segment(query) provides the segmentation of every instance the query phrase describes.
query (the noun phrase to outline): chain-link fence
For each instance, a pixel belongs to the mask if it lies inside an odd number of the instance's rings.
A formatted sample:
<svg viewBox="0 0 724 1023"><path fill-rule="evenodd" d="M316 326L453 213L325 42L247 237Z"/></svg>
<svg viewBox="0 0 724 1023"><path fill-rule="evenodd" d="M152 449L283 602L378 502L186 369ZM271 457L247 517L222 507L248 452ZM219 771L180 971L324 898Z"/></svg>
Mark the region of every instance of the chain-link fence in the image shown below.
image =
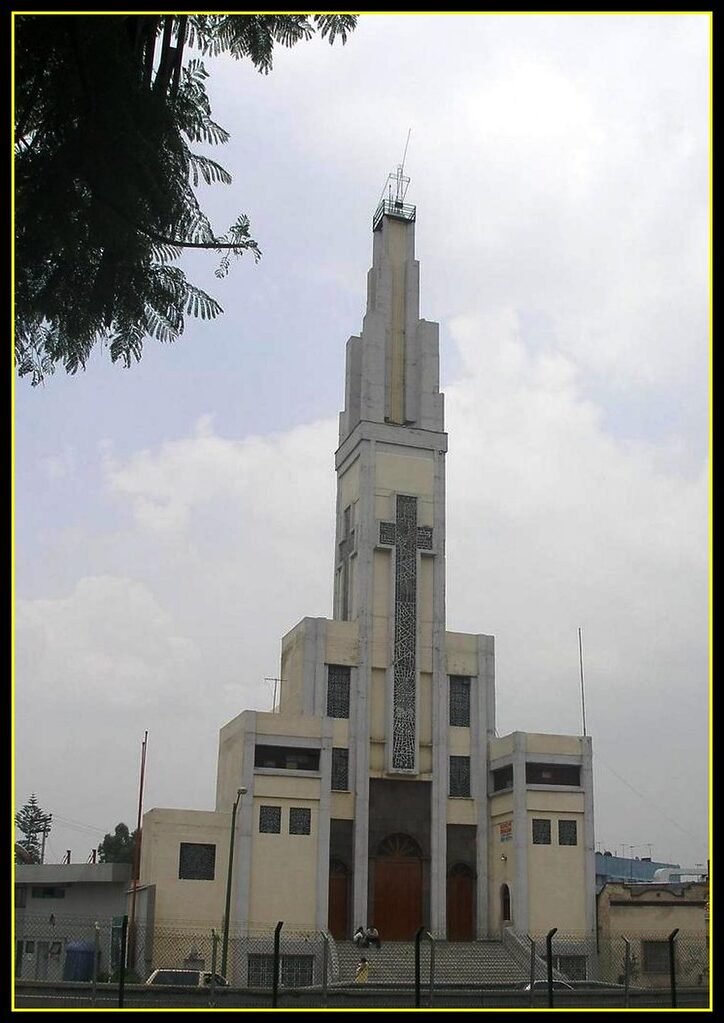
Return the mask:
<svg viewBox="0 0 724 1023"><path fill-rule="evenodd" d="M151 927L142 921L129 926L122 916L99 920L50 914L50 918L16 918L15 953L16 994L22 1007L52 1002L58 1005L192 1006L384 1007L409 1006L461 1007L707 1007L709 994L708 943L703 935L675 931L586 940L551 929L547 934L521 935L509 930L497 941L451 942L433 939L425 931L418 932L417 941L383 942L381 947L360 948L351 941L335 941L328 933L289 931L281 924L225 933L222 927L179 922L173 927ZM162 984L146 984L155 969L169 971ZM196 991L183 987L194 983Z"/></svg>

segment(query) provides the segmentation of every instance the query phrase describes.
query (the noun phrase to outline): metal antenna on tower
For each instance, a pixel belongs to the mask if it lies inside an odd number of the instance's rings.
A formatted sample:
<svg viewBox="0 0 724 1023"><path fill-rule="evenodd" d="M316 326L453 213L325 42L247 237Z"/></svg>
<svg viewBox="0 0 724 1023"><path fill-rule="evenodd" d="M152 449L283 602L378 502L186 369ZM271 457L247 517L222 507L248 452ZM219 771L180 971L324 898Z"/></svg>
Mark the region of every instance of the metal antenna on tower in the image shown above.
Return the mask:
<svg viewBox="0 0 724 1023"><path fill-rule="evenodd" d="M404 176L404 166L411 133L411 127L408 132L401 163L397 165L396 170L388 175L387 181L382 191L381 199L385 198L385 191L387 191L387 197L390 203L401 205L404 201L410 181L409 176ZM394 196L393 193L393 184L394 186Z"/></svg>

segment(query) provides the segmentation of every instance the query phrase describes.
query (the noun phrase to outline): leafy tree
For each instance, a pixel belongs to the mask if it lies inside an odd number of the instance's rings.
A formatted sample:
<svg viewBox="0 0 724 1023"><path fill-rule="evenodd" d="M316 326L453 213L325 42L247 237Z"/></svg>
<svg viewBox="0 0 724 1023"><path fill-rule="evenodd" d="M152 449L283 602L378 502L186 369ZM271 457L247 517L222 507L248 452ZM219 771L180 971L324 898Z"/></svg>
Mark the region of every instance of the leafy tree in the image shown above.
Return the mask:
<svg viewBox="0 0 724 1023"><path fill-rule="evenodd" d="M99 862L104 863L116 862L133 863L137 828L131 834L126 823L117 824L113 835L107 833L98 848Z"/></svg>
<svg viewBox="0 0 724 1023"><path fill-rule="evenodd" d="M128 365L139 358L149 336L168 343L183 333L186 315L215 318L222 310L217 301L189 281L181 268L171 265L185 249L214 249L223 253L215 275L225 277L232 259L249 252L257 261L261 254L246 215L240 214L224 234L216 235L194 192L200 182L230 184L231 176L219 163L191 148L201 144L224 144L229 134L212 120L202 56L226 53L237 59L249 59L262 74L270 72L275 45L292 46L315 35L344 42L357 23L354 15L257 14L251 15L49 15L15 15L15 265L16 363L19 374L39 383L61 363L70 374L84 366L95 344L103 342L113 360Z"/></svg>
<svg viewBox="0 0 724 1023"><path fill-rule="evenodd" d="M33 792L27 802L15 815L15 824L23 837L16 843L28 852L34 862L39 863L41 859L41 835L50 833L52 821L52 814L44 812L39 805L35 794Z"/></svg>

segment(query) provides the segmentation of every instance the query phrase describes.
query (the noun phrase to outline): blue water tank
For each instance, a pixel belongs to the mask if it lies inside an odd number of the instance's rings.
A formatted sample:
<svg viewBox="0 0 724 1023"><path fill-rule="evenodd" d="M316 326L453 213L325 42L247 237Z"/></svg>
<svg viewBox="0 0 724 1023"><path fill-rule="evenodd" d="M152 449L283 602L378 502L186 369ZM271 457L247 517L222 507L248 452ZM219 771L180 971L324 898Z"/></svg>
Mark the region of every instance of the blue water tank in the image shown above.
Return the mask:
<svg viewBox="0 0 724 1023"><path fill-rule="evenodd" d="M63 974L63 980L70 981L91 981L93 976L93 967L94 947L93 943L81 941L76 941L67 943Z"/></svg>

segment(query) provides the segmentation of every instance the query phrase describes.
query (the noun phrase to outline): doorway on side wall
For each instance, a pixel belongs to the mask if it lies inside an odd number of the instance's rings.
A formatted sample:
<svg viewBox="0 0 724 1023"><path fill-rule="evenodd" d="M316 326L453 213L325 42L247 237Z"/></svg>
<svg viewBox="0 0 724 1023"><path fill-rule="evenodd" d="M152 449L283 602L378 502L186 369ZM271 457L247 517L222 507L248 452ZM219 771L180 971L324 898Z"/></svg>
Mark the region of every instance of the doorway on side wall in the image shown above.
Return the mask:
<svg viewBox="0 0 724 1023"><path fill-rule="evenodd" d="M329 869L328 928L333 937L337 939L345 939L350 937L348 917L350 872L345 864L341 860L331 859Z"/></svg>
<svg viewBox="0 0 724 1023"><path fill-rule="evenodd" d="M475 937L475 912L476 890L475 873L471 867L461 862L453 865L448 874L447 883L447 941L473 941Z"/></svg>
<svg viewBox="0 0 724 1023"><path fill-rule="evenodd" d="M501 911L500 915L501 919L501 928L512 921L511 912L511 896L509 887L506 882L501 886L500 897L500 901Z"/></svg>

